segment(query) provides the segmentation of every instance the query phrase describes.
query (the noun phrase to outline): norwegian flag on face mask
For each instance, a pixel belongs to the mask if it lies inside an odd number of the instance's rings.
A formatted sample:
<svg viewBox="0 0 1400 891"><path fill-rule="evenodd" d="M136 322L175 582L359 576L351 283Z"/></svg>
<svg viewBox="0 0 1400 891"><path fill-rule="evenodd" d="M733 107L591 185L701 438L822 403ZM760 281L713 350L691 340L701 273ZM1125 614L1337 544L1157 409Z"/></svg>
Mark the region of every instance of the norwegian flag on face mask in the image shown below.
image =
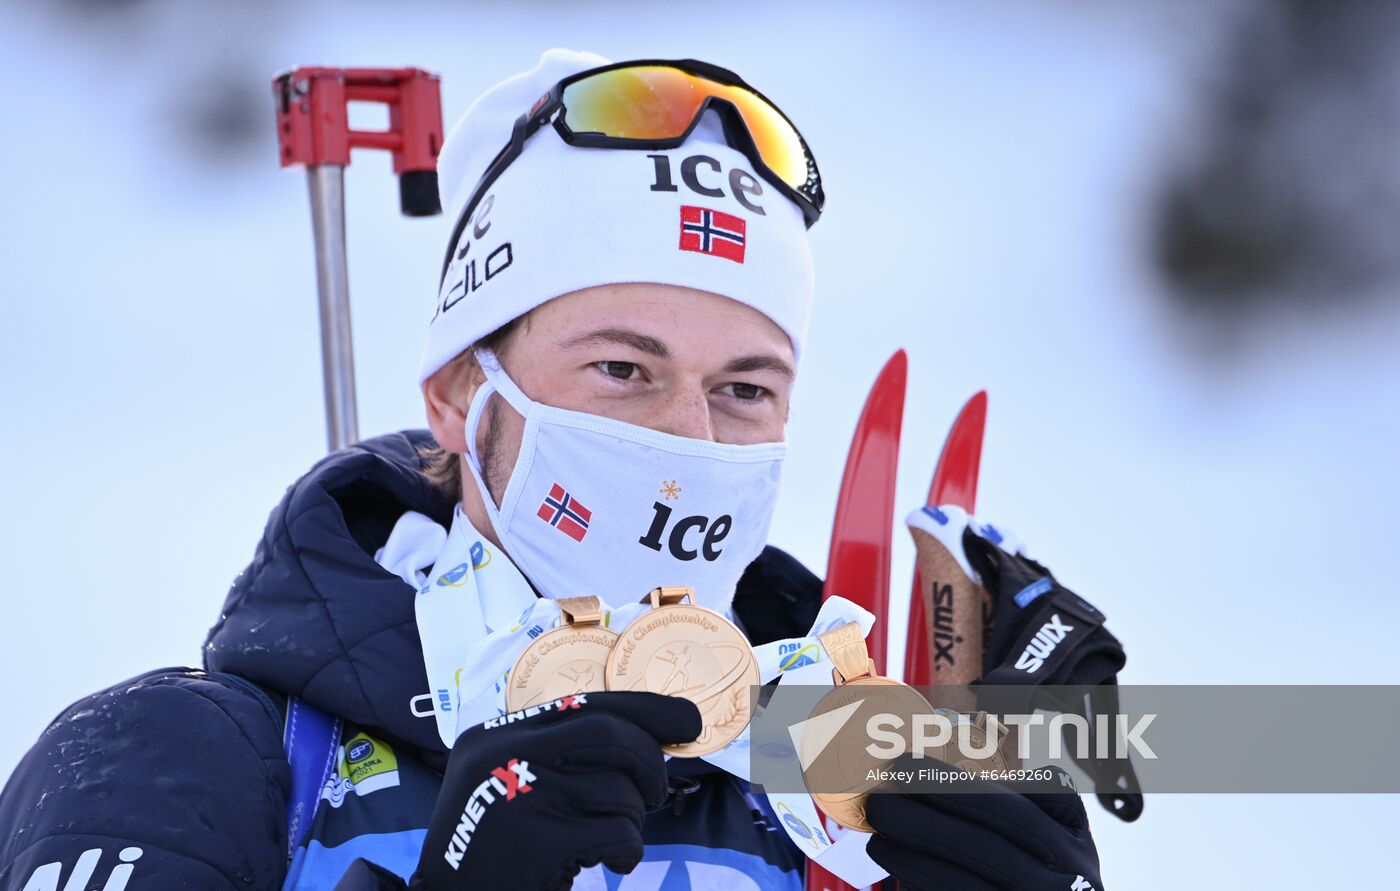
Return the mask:
<svg viewBox="0 0 1400 891"><path fill-rule="evenodd" d="M746 221L741 217L702 207L683 205L680 209L680 249L721 257L743 264L746 242Z"/></svg>
<svg viewBox="0 0 1400 891"><path fill-rule="evenodd" d="M576 541L582 542L587 533L592 517L592 512L579 502L558 483L554 483L537 512L538 517L563 532Z"/></svg>

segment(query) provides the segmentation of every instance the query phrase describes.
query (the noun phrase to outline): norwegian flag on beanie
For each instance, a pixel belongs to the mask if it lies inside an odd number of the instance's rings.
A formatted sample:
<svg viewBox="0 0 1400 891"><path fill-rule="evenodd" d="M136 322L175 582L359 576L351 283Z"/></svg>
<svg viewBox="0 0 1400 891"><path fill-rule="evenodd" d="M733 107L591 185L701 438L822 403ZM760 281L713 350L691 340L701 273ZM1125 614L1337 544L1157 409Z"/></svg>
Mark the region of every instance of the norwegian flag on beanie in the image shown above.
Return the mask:
<svg viewBox="0 0 1400 891"><path fill-rule="evenodd" d="M681 229L680 249L708 254L743 263L746 239L746 223L741 217L702 207L683 205L680 210Z"/></svg>

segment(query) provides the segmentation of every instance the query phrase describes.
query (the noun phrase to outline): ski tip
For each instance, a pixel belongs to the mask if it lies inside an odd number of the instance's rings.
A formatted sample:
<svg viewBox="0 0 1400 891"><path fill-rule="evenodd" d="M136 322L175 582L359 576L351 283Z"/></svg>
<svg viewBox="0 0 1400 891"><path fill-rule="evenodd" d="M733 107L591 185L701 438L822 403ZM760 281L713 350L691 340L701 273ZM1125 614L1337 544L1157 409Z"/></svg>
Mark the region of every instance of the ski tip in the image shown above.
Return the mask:
<svg viewBox="0 0 1400 891"><path fill-rule="evenodd" d="M976 499L987 408L987 392L981 389L964 404L950 430L936 465L927 503L931 505L950 504L960 507L971 513L975 511Z"/></svg>
<svg viewBox="0 0 1400 891"><path fill-rule="evenodd" d="M901 379L907 379L908 358L905 350L901 347L892 354L883 367L880 373L881 378L891 375L896 375Z"/></svg>
<svg viewBox="0 0 1400 891"><path fill-rule="evenodd" d="M897 440L902 417L908 378L907 369L907 354L900 348L889 358L878 374L869 394L859 424L864 427L868 418L874 420L878 426L892 426Z"/></svg>
<svg viewBox="0 0 1400 891"><path fill-rule="evenodd" d="M986 389L978 391L967 400L956 416L949 435L950 440L974 437L979 442L978 450L980 454L980 442L986 421L988 400Z"/></svg>
<svg viewBox="0 0 1400 891"><path fill-rule="evenodd" d="M973 396L968 399L960 413L960 417L965 416L972 418L980 417L984 421L986 416L988 396L987 391L984 389L976 392Z"/></svg>

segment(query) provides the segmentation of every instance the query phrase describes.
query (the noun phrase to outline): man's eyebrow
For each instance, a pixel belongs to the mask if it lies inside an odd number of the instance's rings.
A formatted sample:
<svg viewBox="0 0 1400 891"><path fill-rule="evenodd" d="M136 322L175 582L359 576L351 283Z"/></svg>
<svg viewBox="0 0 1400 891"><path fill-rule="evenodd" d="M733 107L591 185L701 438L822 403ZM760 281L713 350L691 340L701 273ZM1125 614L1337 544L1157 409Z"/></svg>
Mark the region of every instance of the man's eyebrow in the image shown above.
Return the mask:
<svg viewBox="0 0 1400 891"><path fill-rule="evenodd" d="M770 355L752 355L733 360L726 365L724 369L726 373L740 373L760 371L771 371L781 375L790 380L794 378L794 371L789 364L776 356Z"/></svg>
<svg viewBox="0 0 1400 891"><path fill-rule="evenodd" d="M609 327L579 335L562 342L561 346L565 348L610 344L626 346L660 359L668 359L672 357L667 346L658 339L627 328ZM724 369L725 373L742 373L760 371L772 371L790 380L796 377L791 365L777 356L769 354L757 354L734 359L727 363Z"/></svg>
<svg viewBox="0 0 1400 891"><path fill-rule="evenodd" d="M660 359L670 359L670 352L666 345L655 338L629 329L613 327L597 330L568 339L561 344L565 348L591 345L612 344L626 346Z"/></svg>

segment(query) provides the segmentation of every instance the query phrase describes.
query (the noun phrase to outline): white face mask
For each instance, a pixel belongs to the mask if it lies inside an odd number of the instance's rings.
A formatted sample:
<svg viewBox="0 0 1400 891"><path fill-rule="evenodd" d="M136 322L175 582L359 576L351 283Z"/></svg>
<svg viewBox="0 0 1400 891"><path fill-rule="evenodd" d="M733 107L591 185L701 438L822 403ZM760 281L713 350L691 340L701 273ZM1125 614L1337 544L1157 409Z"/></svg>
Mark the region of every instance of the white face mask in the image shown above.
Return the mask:
<svg viewBox="0 0 1400 891"><path fill-rule="evenodd" d="M495 531L512 560L541 593L553 599L593 594L614 605L641 598L657 585L689 585L695 589L698 604L726 612L742 572L764 547L774 509L786 443L731 445L681 437L595 415L555 408L530 400L507 375L491 353L477 354L486 380L475 395L466 420L467 462ZM483 409L495 391L526 420L519 453L499 509L488 491L475 445Z"/></svg>

